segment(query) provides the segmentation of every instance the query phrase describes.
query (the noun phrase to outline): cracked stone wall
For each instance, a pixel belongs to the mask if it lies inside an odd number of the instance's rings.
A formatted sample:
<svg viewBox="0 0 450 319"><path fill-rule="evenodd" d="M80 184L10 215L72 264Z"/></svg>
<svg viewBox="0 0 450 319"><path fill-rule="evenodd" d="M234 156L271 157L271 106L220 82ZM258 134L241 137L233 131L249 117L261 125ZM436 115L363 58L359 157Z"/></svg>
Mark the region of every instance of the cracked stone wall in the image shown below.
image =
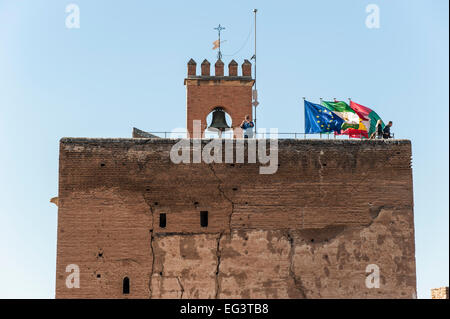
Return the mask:
<svg viewBox="0 0 450 319"><path fill-rule="evenodd" d="M228 164L173 164L168 153L177 140L161 139L107 139L63 138L60 143L58 229L56 298L414 298L416 290L411 152L410 141L306 140L279 140L279 170L274 175L259 175L260 163ZM380 270L380 288L366 288L366 266L376 264ZM66 265L77 264L80 270L80 288L67 288ZM200 211L208 211L208 227L200 227ZM130 294L123 295L122 282L124 277L130 278ZM166 228L160 228L159 219L162 213L166 214Z"/></svg>

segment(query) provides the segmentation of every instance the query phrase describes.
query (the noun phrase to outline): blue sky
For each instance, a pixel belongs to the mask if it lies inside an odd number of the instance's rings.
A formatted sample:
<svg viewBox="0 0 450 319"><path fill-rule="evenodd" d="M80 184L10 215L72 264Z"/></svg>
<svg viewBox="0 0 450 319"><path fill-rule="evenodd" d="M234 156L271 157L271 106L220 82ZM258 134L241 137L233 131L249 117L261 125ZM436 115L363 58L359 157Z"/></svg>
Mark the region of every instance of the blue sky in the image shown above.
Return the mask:
<svg viewBox="0 0 450 319"><path fill-rule="evenodd" d="M412 140L418 297L429 298L431 288L449 285L449 145L448 141L449 97L448 0L244 1L124 1L0 0L0 272L3 276L0 288L0 297L53 298L55 279L57 208L48 202L58 191L58 142L61 137L130 137L132 126L151 131L169 130L185 126L185 89L183 85L188 59L193 58L200 64L205 57L214 64L216 53L210 49L217 35L213 29L219 22L227 28L223 33L223 59L226 64L233 58L241 63L252 56L252 37L244 44L252 24L252 8L258 8L258 88L259 92L258 127L276 127L285 132L303 132L303 96L316 103L323 98L352 99L375 110L385 120L393 120L395 136ZM66 29L65 6L74 2L80 7L80 29ZM373 3L380 7L380 29L366 28L366 6ZM242 50L234 56L229 55L243 46Z"/></svg>

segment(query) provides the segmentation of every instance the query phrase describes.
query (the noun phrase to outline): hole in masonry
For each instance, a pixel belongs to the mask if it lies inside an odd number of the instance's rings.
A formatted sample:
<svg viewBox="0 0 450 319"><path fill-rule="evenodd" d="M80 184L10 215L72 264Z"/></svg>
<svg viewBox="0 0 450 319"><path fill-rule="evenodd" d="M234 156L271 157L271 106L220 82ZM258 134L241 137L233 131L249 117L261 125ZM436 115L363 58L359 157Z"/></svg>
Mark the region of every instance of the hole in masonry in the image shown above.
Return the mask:
<svg viewBox="0 0 450 319"><path fill-rule="evenodd" d="M157 206L158 204L158 202L154 202L154 205Z"/></svg>
<svg viewBox="0 0 450 319"><path fill-rule="evenodd" d="M150 192L150 188L146 188L147 193L149 190Z"/></svg>
<svg viewBox="0 0 450 319"><path fill-rule="evenodd" d="M162 272L159 273L161 277L163 274Z"/></svg>
<svg viewBox="0 0 450 319"><path fill-rule="evenodd" d="M101 167L105 167L105 163L101 163L100 165Z"/></svg>
<svg viewBox="0 0 450 319"><path fill-rule="evenodd" d="M97 274L96 276L97 278L101 278L101 274Z"/></svg>
<svg viewBox="0 0 450 319"><path fill-rule="evenodd" d="M99 258L103 257L103 252L99 252L98 255L98 257L101 257Z"/></svg>
<svg viewBox="0 0 450 319"><path fill-rule="evenodd" d="M195 207L196 206L199 205L199 202L195 201L197 202L194 202Z"/></svg>
<svg viewBox="0 0 450 319"><path fill-rule="evenodd" d="M322 166L327 166L327 164L325 163L323 163Z"/></svg>
<svg viewBox="0 0 450 319"><path fill-rule="evenodd" d="M235 167L235 164L230 164L230 167Z"/></svg>
<svg viewBox="0 0 450 319"><path fill-rule="evenodd" d="M165 228L166 226L166 215L165 213L161 213L160 215L159 224L160 228Z"/></svg>
<svg viewBox="0 0 450 319"><path fill-rule="evenodd" d="M314 239L311 239L311 242L314 242Z"/></svg>
<svg viewBox="0 0 450 319"><path fill-rule="evenodd" d="M208 225L208 211L201 211L200 214L200 221L201 227L207 227Z"/></svg>
<svg viewBox="0 0 450 319"><path fill-rule="evenodd" d="M237 191L239 189L237 187L233 187L232 189L233 191Z"/></svg>

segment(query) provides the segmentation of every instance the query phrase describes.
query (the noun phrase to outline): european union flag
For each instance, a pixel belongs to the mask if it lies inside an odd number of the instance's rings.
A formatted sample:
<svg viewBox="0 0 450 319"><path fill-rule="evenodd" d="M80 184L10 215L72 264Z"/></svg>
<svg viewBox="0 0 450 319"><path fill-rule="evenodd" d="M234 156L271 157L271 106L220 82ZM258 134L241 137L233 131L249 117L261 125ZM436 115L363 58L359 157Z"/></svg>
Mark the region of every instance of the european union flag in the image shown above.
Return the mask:
<svg viewBox="0 0 450 319"><path fill-rule="evenodd" d="M305 100L304 102L305 116L305 133L323 133L335 131L341 132L341 127L344 122L345 121L331 111L324 107L318 104L315 104Z"/></svg>

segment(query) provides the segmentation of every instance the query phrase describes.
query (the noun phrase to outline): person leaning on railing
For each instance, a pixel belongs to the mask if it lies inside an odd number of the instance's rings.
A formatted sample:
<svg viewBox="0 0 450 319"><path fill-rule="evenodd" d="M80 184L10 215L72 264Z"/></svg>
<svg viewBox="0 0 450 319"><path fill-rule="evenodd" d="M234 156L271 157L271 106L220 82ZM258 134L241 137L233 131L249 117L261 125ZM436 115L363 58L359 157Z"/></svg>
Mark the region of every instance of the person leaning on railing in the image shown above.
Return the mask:
<svg viewBox="0 0 450 319"><path fill-rule="evenodd" d="M254 124L251 120L250 122L250 116L248 115L246 115L244 120L243 121L240 126L244 131L244 138L252 138L253 136L253 130Z"/></svg>
<svg viewBox="0 0 450 319"><path fill-rule="evenodd" d="M385 127L383 130L383 138L386 139L392 138L390 131L391 126L392 128L393 123L394 122L390 121L389 122Z"/></svg>
<svg viewBox="0 0 450 319"><path fill-rule="evenodd" d="M369 138L370 139L375 139L373 138L381 139L383 138L383 134L382 123L381 119L379 119L376 124L376 126L375 130L371 135Z"/></svg>

